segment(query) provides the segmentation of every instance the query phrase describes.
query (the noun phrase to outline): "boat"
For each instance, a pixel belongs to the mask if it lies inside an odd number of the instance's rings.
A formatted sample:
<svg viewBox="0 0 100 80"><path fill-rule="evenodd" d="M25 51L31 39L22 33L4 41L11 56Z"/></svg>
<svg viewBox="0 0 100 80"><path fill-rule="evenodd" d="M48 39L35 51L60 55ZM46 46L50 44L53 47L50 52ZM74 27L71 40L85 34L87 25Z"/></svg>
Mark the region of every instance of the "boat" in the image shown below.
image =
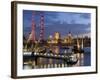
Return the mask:
<svg viewBox="0 0 100 80"><path fill-rule="evenodd" d="M73 65L77 63L78 62L78 58L73 54L71 55L70 55L66 61L67 64L69 65Z"/></svg>

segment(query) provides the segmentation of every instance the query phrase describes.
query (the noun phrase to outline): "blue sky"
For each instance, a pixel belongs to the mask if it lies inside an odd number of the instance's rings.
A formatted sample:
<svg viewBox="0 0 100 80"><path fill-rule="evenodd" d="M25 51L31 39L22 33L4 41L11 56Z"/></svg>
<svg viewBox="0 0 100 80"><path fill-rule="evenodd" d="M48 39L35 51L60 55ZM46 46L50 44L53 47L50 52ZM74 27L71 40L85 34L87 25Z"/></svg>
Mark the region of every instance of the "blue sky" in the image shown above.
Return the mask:
<svg viewBox="0 0 100 80"><path fill-rule="evenodd" d="M36 24L36 35L37 39L39 37L40 29L40 14L43 14L44 16L44 25L45 29L44 34L45 32L45 37L46 39L49 35L53 35L55 31L56 32L59 32L63 38L64 37L67 36L68 32L70 31L73 35L73 36L77 34L81 35L82 34L90 34L91 30L90 32L91 26L91 14L89 13L81 13L75 12L77 13L73 12L59 12L43 11L35 11L27 10L23 10L23 25L24 29L23 31L25 35L26 35L31 32L32 16L33 11L34 13L34 20Z"/></svg>

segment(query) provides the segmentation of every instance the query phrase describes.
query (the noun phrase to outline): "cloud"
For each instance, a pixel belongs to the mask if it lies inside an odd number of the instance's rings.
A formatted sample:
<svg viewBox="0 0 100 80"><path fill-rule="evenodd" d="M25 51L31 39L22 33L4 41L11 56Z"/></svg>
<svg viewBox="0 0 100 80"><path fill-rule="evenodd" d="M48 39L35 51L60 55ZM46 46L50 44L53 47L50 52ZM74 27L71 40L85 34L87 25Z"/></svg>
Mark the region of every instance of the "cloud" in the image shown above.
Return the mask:
<svg viewBox="0 0 100 80"><path fill-rule="evenodd" d="M45 38L46 38L50 35L53 35L55 31L56 32L60 32L62 36L66 36L70 30L72 33L73 34L78 34L76 33L83 34L90 33L91 24L90 21L91 21L90 18L90 14L84 13L79 13L63 12L49 12L45 11L47 12L42 12L42 13L44 16L45 34ZM26 32L28 32L26 33L31 32L31 28L32 16L32 11L29 11L25 10L24 13L24 23L23 21L24 27L24 33ZM34 18L36 25L36 33L37 37L39 37L40 29L40 15L41 11L35 11L35 15Z"/></svg>
<svg viewBox="0 0 100 80"><path fill-rule="evenodd" d="M90 15L92 14L88 13L84 13L79 16L86 19L90 19L91 18Z"/></svg>
<svg viewBox="0 0 100 80"><path fill-rule="evenodd" d="M61 34L62 36L66 36L69 32L69 31L73 32L71 33L75 35L77 34L81 34L90 33L90 27L89 29L90 26L82 24L70 24L62 23L64 24L57 23L53 23L55 24L49 25L49 26L45 28L46 38L48 35L52 35L56 32L62 33ZM88 29L88 30L87 31L87 29Z"/></svg>

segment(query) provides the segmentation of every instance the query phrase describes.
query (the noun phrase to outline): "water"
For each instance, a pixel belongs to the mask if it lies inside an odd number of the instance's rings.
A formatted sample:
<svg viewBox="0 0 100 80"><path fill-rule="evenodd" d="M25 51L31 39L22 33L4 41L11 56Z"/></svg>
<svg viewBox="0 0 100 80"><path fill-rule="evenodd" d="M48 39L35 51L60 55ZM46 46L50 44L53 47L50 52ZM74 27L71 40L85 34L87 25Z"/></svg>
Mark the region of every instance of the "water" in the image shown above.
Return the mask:
<svg viewBox="0 0 100 80"><path fill-rule="evenodd" d="M36 61L32 60L34 58L30 57L27 58L29 58L27 64L24 65L23 68L26 69L42 68L51 68L64 67L68 67L81 66L91 66L91 54L90 50L91 52L90 47L85 47L84 49L84 53L77 53L76 55L78 58L78 62L74 65L70 65L70 66L66 64L63 60L59 59L61 60L56 59L52 59L48 58L50 59L44 58L38 58L37 62L38 62L36 67L35 62ZM61 55L67 53L65 52L69 53L72 52L72 51L68 49L69 50L62 49L61 47L57 47L57 46L53 48L53 52L56 54L60 54Z"/></svg>
<svg viewBox="0 0 100 80"><path fill-rule="evenodd" d="M91 66L91 48L89 47L85 47L84 50L84 66Z"/></svg>

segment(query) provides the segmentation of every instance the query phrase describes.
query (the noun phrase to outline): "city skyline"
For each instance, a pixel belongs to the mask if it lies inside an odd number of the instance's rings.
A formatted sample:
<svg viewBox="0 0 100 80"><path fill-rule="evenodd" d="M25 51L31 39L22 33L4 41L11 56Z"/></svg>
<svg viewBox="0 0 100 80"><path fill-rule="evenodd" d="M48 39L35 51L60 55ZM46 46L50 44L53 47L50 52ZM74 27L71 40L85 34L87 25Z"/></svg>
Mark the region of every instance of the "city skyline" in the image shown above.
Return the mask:
<svg viewBox="0 0 100 80"><path fill-rule="evenodd" d="M31 32L32 16L33 11L34 13L34 20L36 24L36 35L37 39L39 37L40 29L40 14L42 13L44 16L44 25L45 31L44 29L45 38L47 39L49 35L53 35L55 32L59 32L60 33L62 37L64 37L70 32L74 35L72 36L76 36L78 34L79 36L83 35L91 37L90 36L90 34L91 30L90 32L91 24L91 16L90 18L91 14L89 13L83 13L67 12L59 12L43 11L35 11L27 10L23 10L23 25L24 31L23 29L24 34L27 34Z"/></svg>
<svg viewBox="0 0 100 80"><path fill-rule="evenodd" d="M25 55L23 55L23 64L24 64L23 68L25 69L26 62L29 67L31 66L30 70L31 69L48 68L67 67L86 66L90 66L91 64L91 35L90 37L91 32L91 15L90 13L86 13L64 12L59 12L43 11L39 11L23 10L23 34L23 53L24 51ZM26 55L26 52L28 55L28 52L31 52L31 55L29 56ZM87 37L88 35L89 37Z"/></svg>

